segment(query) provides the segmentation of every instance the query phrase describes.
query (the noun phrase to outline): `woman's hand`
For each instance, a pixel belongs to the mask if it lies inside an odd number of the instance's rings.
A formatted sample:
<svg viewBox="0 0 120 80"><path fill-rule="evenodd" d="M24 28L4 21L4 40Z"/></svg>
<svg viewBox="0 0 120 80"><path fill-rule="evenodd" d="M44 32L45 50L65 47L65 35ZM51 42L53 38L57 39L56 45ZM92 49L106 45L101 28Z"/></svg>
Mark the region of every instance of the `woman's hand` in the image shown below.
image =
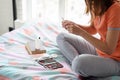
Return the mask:
<svg viewBox="0 0 120 80"><path fill-rule="evenodd" d="M81 27L77 24L71 21L65 20L63 21L62 22L62 26L71 33L78 35L80 35L83 30L84 29L80 28Z"/></svg>

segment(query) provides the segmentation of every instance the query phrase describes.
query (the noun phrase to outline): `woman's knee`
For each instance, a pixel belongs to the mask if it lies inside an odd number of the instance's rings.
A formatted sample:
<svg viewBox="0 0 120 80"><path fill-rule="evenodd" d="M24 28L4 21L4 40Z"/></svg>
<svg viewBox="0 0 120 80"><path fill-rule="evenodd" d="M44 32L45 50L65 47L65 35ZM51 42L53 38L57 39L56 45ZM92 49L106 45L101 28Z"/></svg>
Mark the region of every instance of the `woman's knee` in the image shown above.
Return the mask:
<svg viewBox="0 0 120 80"><path fill-rule="evenodd" d="M56 38L57 42L62 39L64 39L64 34L66 33L62 33L58 34L58 36Z"/></svg>
<svg viewBox="0 0 120 80"><path fill-rule="evenodd" d="M83 76L88 77L89 76L88 72L92 69L90 69L89 64L91 64L90 58L90 54L83 54L79 56L78 56L74 59L72 63L72 67L73 71L77 73L82 75Z"/></svg>
<svg viewBox="0 0 120 80"><path fill-rule="evenodd" d="M62 33L58 34L58 36L56 37L56 41L58 45L60 45L65 41L65 37L66 33Z"/></svg>

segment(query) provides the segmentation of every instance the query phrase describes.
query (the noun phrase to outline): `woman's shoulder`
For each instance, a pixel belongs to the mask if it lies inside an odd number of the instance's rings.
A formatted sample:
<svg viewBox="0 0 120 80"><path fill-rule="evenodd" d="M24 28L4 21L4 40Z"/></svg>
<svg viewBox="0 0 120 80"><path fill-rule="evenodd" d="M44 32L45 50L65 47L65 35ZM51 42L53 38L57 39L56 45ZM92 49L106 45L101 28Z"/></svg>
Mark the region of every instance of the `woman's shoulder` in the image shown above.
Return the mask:
<svg viewBox="0 0 120 80"><path fill-rule="evenodd" d="M107 11L106 10L107 15L109 14L113 15L112 14L114 15L115 14L120 14L120 2L116 2L114 3L109 7Z"/></svg>
<svg viewBox="0 0 120 80"><path fill-rule="evenodd" d="M117 1L115 2L108 8L107 13L120 13L120 2Z"/></svg>

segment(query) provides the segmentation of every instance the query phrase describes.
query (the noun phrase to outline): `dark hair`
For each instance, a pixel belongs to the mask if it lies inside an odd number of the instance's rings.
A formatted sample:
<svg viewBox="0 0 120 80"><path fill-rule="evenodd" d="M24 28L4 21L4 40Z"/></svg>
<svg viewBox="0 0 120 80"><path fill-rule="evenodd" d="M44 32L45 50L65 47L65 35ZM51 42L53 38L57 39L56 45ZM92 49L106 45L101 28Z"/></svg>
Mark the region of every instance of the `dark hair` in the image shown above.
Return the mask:
<svg viewBox="0 0 120 80"><path fill-rule="evenodd" d="M91 15L91 22L93 22L93 19L97 16L102 16L105 12L114 2L114 0L85 0L86 6L86 13L90 13Z"/></svg>

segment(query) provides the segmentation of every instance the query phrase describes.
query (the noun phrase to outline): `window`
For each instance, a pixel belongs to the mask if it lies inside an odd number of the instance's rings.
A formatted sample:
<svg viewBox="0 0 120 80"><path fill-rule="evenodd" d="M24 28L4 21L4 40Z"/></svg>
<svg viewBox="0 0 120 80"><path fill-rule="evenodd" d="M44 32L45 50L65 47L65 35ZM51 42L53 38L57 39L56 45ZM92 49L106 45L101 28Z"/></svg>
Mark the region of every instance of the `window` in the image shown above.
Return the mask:
<svg viewBox="0 0 120 80"><path fill-rule="evenodd" d="M42 17L51 18L56 18L59 14L58 15L59 9L59 0L32 0L32 18Z"/></svg>
<svg viewBox="0 0 120 80"><path fill-rule="evenodd" d="M84 0L68 0L66 4L65 17L70 20L83 24L88 24L89 18L90 18L88 14L87 16L85 13L85 9L86 7Z"/></svg>
<svg viewBox="0 0 120 80"><path fill-rule="evenodd" d="M45 18L54 19L54 20L59 19L62 17L65 17L63 18L67 19L80 22L82 23L86 23L89 19L89 16L86 16L85 13L85 5L84 0L17 0L17 3L19 3L19 5L17 5L18 18L22 20L26 20L24 21L36 18L41 18L41 17ZM21 3L23 4L20 4Z"/></svg>

